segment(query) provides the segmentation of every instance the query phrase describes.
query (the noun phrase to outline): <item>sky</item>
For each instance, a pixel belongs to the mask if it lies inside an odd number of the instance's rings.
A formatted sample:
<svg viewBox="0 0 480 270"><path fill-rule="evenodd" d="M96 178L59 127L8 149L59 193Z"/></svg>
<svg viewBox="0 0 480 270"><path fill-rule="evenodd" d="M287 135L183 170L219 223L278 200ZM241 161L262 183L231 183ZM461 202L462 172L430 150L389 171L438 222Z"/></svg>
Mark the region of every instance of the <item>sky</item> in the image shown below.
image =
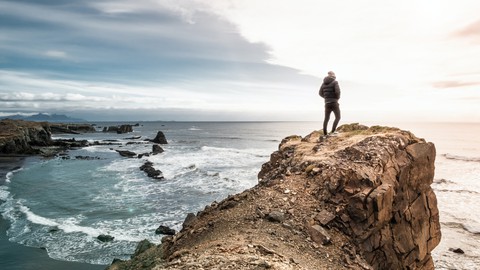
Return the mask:
<svg viewBox="0 0 480 270"><path fill-rule="evenodd" d="M480 2L476 0L409 0L403 1L367 0L363 1L347 0L332 1L314 0L225 0L220 1L194 0L46 0L42 1L14 0L10 1L0 0L0 116L9 114L56 113L89 120L242 121L321 121L323 117L323 99L318 96L318 90L328 71L335 71L342 92L340 103L342 122L400 122L422 121L445 122L480 122Z"/></svg>

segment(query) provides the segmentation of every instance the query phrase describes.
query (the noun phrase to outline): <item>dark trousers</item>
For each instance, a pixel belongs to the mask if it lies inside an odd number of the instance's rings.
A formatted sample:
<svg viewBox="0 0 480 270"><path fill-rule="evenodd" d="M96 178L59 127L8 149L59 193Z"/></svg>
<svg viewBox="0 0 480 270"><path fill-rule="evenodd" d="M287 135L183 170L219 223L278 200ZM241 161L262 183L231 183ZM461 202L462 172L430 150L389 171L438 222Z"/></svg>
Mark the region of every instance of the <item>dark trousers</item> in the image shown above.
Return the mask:
<svg viewBox="0 0 480 270"><path fill-rule="evenodd" d="M335 116L335 120L334 120L332 128L332 132L334 132L335 131L340 120L341 116L339 105L339 103L335 102L333 103L326 103L325 106L325 115L323 125L323 129L324 135L327 135L327 128L330 117L331 112L333 112Z"/></svg>

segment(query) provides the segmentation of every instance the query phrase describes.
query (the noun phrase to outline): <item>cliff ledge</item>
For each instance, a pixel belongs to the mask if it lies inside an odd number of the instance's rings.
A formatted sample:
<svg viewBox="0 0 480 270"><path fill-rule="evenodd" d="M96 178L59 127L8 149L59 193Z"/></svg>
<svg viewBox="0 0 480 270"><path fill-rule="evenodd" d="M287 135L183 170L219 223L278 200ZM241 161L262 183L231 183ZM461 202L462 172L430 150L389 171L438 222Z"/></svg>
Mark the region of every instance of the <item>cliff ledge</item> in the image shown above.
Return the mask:
<svg viewBox="0 0 480 270"><path fill-rule="evenodd" d="M430 186L434 175L435 148L433 144L418 138L409 132L387 127L367 127L356 124L339 127L339 134L323 139L320 132L315 131L305 137L293 136L285 138L259 173L259 184L239 194L231 196L219 203L214 202L196 215L188 215L181 231L173 236L165 236L159 246L141 242L131 260L114 262L108 269L338 269L435 269L430 253L439 244L441 236L436 197Z"/></svg>

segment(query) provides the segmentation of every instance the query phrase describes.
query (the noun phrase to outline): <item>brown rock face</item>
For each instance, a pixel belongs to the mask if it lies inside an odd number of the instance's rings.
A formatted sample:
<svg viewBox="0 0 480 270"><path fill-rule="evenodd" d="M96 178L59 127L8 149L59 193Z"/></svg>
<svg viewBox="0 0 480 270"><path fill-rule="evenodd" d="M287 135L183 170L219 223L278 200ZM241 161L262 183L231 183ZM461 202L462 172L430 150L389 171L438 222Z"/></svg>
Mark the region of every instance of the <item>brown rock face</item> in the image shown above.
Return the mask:
<svg viewBox="0 0 480 270"><path fill-rule="evenodd" d="M367 261L376 269L434 269L430 253L440 242L441 235L436 197L430 186L434 176L435 146L418 138L408 132L390 128L373 127L369 129L356 129L351 126L344 126L349 132L340 134L336 137L327 138L324 142L312 147L311 143L319 140L319 134L312 133L303 140L296 137L284 141L277 152L273 153L269 163L264 164L259 176L263 184L270 185L294 169L308 172L311 185L316 185L318 198L321 198L321 208L330 210L336 214L333 225L352 237Z"/></svg>
<svg viewBox="0 0 480 270"><path fill-rule="evenodd" d="M434 145L416 137L409 132L393 128L369 127L356 124L339 127L340 134L325 139L320 137L323 132L317 131L304 137L292 136L285 138L259 173L259 185L219 202L214 202L196 215L190 214L181 231L173 236L163 238L161 245L152 247L128 261L115 263L108 269L346 269L435 269L430 253L439 243L441 236L436 198L430 186L433 180L435 152Z"/></svg>

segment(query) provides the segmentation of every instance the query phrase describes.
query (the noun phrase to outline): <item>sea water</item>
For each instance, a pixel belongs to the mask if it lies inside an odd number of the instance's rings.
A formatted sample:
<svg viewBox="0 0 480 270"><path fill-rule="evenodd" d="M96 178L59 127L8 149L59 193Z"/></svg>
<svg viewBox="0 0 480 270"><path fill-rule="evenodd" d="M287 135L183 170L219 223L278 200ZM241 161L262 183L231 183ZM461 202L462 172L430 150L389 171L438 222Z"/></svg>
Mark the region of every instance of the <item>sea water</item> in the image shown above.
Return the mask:
<svg viewBox="0 0 480 270"><path fill-rule="evenodd" d="M9 172L4 177L4 185L0 186L0 213L10 224L7 234L10 241L28 246L45 248L50 257L60 260L87 262L93 264L109 264L114 258L127 259L134 251L137 243L143 239L159 244L163 235L156 235L155 230L160 224L179 230L187 213L195 213L211 203L254 186L257 182L257 176L262 164L268 161L271 153L276 150L281 139L294 134L303 136L320 127L318 122L214 122L145 122L134 128L134 132L129 134L95 133L76 135L63 135L57 137L109 142L113 145L99 145L68 151L67 156L48 159L28 158L21 167ZM480 200L480 153L479 124L406 124L389 124L409 130L419 137L435 143L437 150L435 179L432 187L437 195L443 236L441 244L434 250L433 255L437 269L472 269L480 266L480 219L477 214ZM151 152L152 144L144 140L154 138L158 130L164 132L168 141L168 145L162 145L165 152L140 158L126 158L119 155L115 150L129 150L139 154ZM153 162L155 168L162 171L165 179L161 181L149 178L138 168L147 161ZM107 234L115 237L115 241L103 243L96 238L101 234ZM98 130L117 123L97 123ZM452 253L451 248L461 248L466 254Z"/></svg>

